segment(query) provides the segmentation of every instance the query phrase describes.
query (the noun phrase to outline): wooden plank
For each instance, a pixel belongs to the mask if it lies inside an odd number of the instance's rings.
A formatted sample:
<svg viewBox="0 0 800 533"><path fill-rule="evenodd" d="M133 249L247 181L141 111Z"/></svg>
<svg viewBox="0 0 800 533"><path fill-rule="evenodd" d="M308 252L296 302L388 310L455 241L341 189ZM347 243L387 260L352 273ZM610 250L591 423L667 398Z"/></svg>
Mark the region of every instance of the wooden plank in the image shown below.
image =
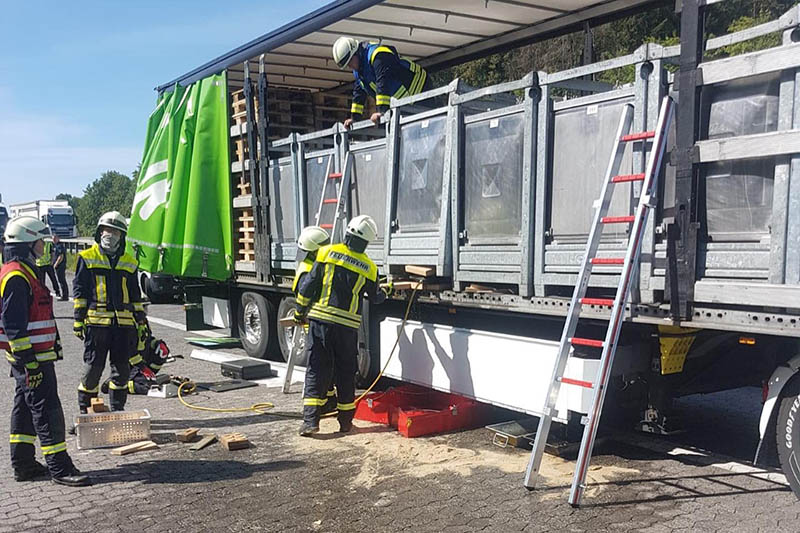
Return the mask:
<svg viewBox="0 0 800 533"><path fill-rule="evenodd" d="M108 406L105 405L103 398L92 398L90 407L88 409L88 413L96 413L109 412Z"/></svg>
<svg viewBox="0 0 800 533"><path fill-rule="evenodd" d="M202 437L202 439L190 447L189 449L193 451L197 451L203 449L217 440L217 436L214 434L210 434L212 435L207 435Z"/></svg>
<svg viewBox="0 0 800 533"><path fill-rule="evenodd" d="M420 290L423 286L423 282L409 281L399 281L397 282L393 282L392 286L393 286L394 290Z"/></svg>
<svg viewBox="0 0 800 533"><path fill-rule="evenodd" d="M435 268L427 266L405 265L405 270L407 273L424 277L429 277L435 274Z"/></svg>
<svg viewBox="0 0 800 533"><path fill-rule="evenodd" d="M250 442L244 434L238 433L231 433L220 436L220 441L223 447L229 451L249 448Z"/></svg>
<svg viewBox="0 0 800 533"><path fill-rule="evenodd" d="M465 292L474 293L489 293L494 292L494 289L490 287L472 283L465 288Z"/></svg>
<svg viewBox="0 0 800 533"><path fill-rule="evenodd" d="M131 444L112 449L110 454L114 455L121 456L142 451L146 451L160 448L155 442L151 441L141 441L136 443Z"/></svg>
<svg viewBox="0 0 800 533"><path fill-rule="evenodd" d="M800 153L800 130L789 130L755 134L719 139L700 141L696 143L699 155L699 163L722 161Z"/></svg>
<svg viewBox="0 0 800 533"><path fill-rule="evenodd" d="M702 74L702 85L707 85L724 82L738 78L753 76L765 73L797 67L800 54L800 44L793 44L735 56L728 58L701 63L698 67Z"/></svg>
<svg viewBox="0 0 800 533"><path fill-rule="evenodd" d="M178 441L186 443L191 442L196 438L200 428L188 428L175 434Z"/></svg>
<svg viewBox="0 0 800 533"><path fill-rule="evenodd" d="M695 292L694 301L722 304L797 308L800 301L800 286L759 283L712 281L703 280L695 283Z"/></svg>

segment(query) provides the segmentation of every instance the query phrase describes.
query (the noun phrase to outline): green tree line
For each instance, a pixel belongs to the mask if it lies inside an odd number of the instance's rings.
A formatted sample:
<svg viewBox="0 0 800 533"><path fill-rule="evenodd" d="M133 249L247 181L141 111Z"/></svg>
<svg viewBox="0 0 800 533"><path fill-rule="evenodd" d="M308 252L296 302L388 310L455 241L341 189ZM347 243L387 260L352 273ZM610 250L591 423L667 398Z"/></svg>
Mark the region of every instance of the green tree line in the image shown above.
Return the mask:
<svg viewBox="0 0 800 533"><path fill-rule="evenodd" d="M133 171L133 178L116 171L110 170L105 172L97 179L85 188L81 197L63 193L58 195L56 199L68 201L78 218L78 228L80 236L89 236L93 235L97 221L103 213L114 210L118 211L126 217L130 216L133 200L135 193L138 171Z"/></svg>

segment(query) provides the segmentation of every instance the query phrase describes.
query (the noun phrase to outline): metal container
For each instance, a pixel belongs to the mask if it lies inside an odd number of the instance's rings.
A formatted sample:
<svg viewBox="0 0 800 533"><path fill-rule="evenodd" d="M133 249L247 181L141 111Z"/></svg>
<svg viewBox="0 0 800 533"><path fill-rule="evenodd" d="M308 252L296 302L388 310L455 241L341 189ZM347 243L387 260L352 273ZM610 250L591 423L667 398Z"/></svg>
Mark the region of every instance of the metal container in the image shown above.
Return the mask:
<svg viewBox="0 0 800 533"><path fill-rule="evenodd" d="M86 449L115 447L150 439L150 427L151 415L147 409L133 411L123 411L89 414L82 414L75 417L76 431L78 439L78 449Z"/></svg>

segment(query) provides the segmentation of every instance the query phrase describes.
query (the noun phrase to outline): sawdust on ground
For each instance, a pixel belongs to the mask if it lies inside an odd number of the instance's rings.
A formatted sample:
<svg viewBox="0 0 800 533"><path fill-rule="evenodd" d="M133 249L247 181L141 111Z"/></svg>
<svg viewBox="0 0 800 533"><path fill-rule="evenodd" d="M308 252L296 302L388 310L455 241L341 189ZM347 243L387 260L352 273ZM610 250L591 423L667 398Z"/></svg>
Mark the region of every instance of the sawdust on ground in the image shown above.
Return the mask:
<svg viewBox="0 0 800 533"><path fill-rule="evenodd" d="M332 417L321 420L321 432L314 438L295 437L293 444L298 451L319 453L328 450L358 467L358 473L351 483L353 487L371 488L385 478L404 475L420 478L445 473L453 473L463 476L470 476L476 468L492 468L504 473L520 473L520 482L529 457L528 451L515 448L497 449L473 449L454 446L446 436L423 438L404 438L393 429L380 425L356 420L354 432L346 435L337 434L338 423ZM569 487L572 479L574 462L545 454L541 470L544 488ZM615 480L626 474L635 474L639 471L622 467L591 465L587 478L590 487L588 495L602 490L602 483ZM549 496L561 497L557 492Z"/></svg>

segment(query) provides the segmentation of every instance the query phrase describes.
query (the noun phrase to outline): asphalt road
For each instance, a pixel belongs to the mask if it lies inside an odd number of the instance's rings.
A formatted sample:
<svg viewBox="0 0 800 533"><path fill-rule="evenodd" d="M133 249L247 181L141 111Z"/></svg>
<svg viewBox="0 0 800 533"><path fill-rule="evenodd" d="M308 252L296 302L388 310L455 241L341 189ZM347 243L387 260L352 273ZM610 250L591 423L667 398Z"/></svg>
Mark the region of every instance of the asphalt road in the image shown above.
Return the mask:
<svg viewBox="0 0 800 533"><path fill-rule="evenodd" d="M546 456L541 489L530 492L521 487L526 451L493 447L490 433L482 429L418 439L405 439L381 427L361 423L354 434L339 436L334 421L323 420L322 432L316 440L297 437L298 421L268 414L203 412L187 409L176 400L131 396L128 409L146 408L151 412L153 438L161 448L117 458L105 450L76 450L75 437L68 437L69 450L78 466L94 478L94 487L69 489L44 481L14 483L6 447L0 455L0 531L212 531L652 531L800 531L800 504L779 477L751 471L745 463L752 457L757 433L759 390L742 390L716 395L683 399L680 406L688 416L691 432L669 439L624 435L598 446L589 476L590 486L581 509L572 509L566 502L571 476L571 462ZM197 380L219 380L219 365L188 358L193 348L185 342L186 332L162 324L166 321L183 324L180 305L151 306L151 315L161 320L152 329L171 346L173 353L186 356L167 366L165 371ZM81 369L81 343L71 335L71 303L56 302L56 313L67 357L58 364L59 388L68 421L77 414L77 386ZM299 384L289 396L266 386L218 394L208 393L191 396L191 402L210 407L247 406L264 400L276 404L276 411L297 412L301 407ZM201 451L189 451L188 445L175 442L174 432L190 426L219 435L233 430L248 435L253 447L229 453L216 443ZM13 388L10 378L0 390L2 427L7 427Z"/></svg>

